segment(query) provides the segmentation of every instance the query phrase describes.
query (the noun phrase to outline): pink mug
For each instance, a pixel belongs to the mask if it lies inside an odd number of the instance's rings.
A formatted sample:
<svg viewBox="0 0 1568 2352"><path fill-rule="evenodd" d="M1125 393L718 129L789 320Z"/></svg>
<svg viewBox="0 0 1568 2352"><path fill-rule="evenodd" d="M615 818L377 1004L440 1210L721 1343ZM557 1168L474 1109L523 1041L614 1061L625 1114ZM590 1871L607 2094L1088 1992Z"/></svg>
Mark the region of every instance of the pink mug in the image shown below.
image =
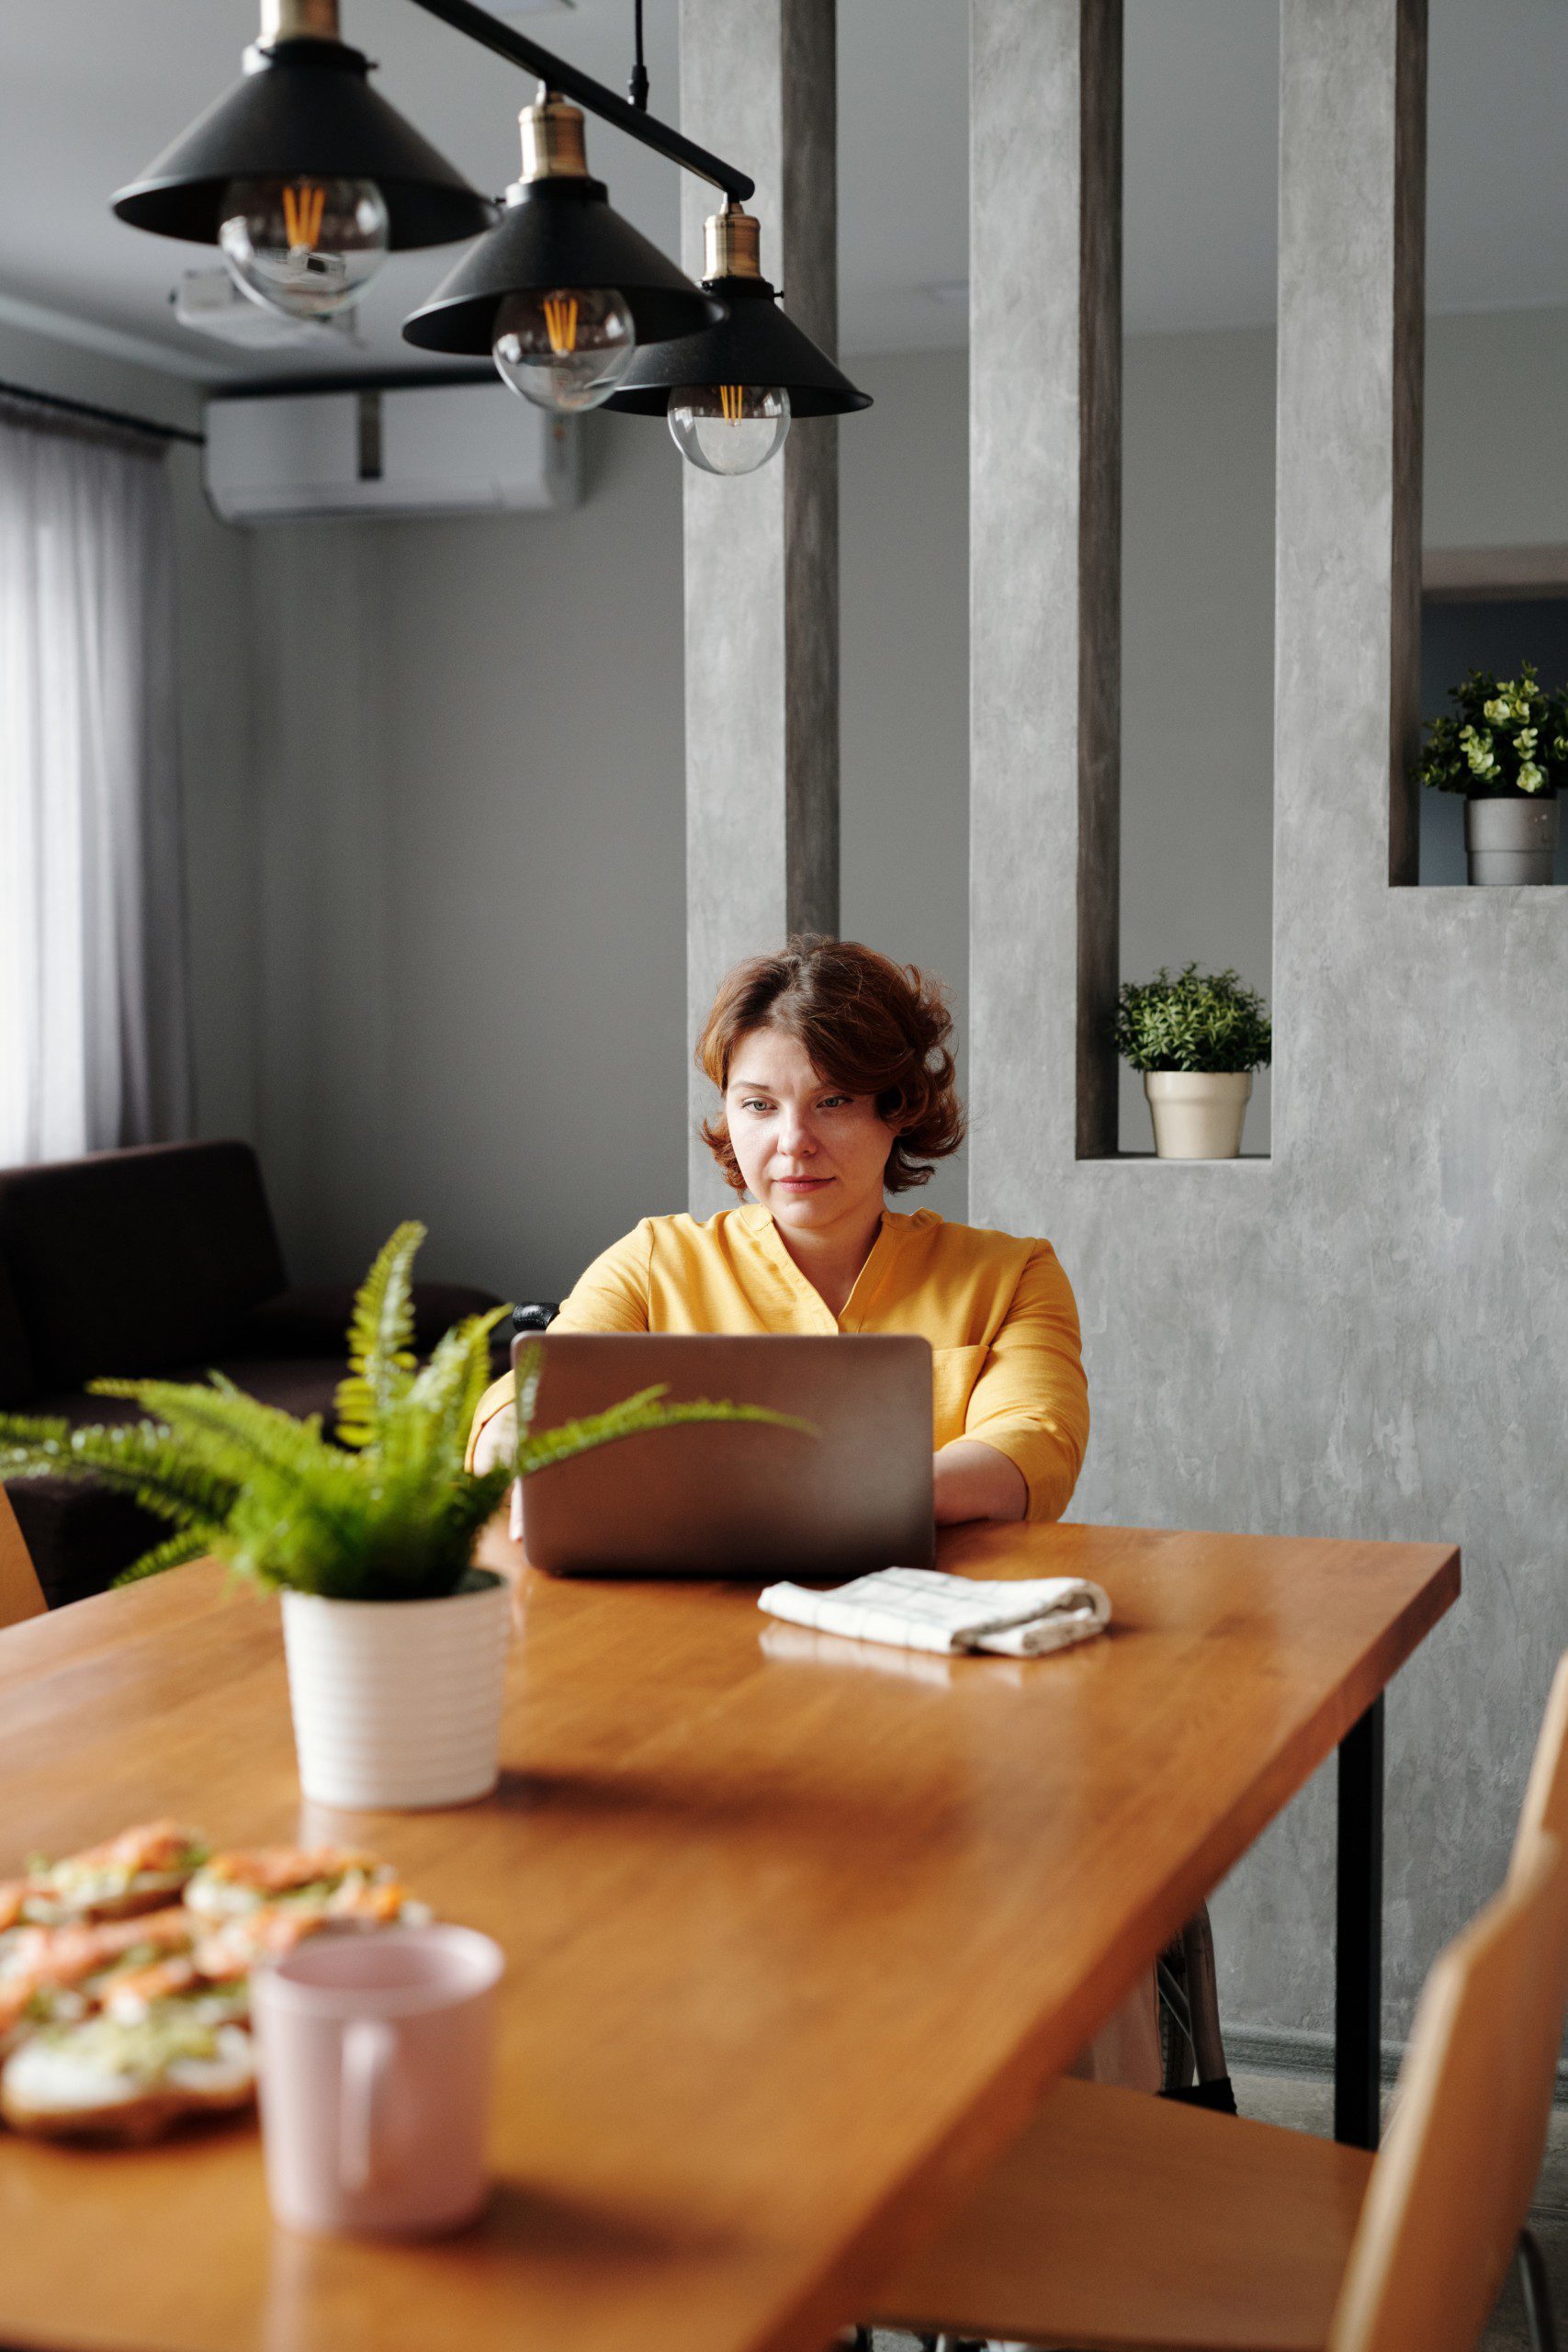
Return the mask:
<svg viewBox="0 0 1568 2352"><path fill-rule="evenodd" d="M274 2214L290 2227L314 2233L433 2233L462 2227L482 2211L490 2188L487 2152L496 1989L505 1961L492 1940L463 1927L436 1926L323 1934L254 1973L252 1987L267 2188Z"/></svg>

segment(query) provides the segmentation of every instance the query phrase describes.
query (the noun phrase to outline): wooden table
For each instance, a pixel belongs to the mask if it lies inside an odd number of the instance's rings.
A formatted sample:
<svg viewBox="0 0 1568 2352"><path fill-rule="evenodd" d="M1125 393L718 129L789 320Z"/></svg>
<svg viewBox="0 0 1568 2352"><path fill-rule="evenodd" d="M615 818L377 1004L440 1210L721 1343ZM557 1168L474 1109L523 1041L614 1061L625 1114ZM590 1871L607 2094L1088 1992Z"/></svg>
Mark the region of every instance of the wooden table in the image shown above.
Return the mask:
<svg viewBox="0 0 1568 2352"><path fill-rule="evenodd" d="M231 1843L349 1832L383 1850L443 1913L494 1934L509 1952L496 2140L499 2188L488 2223L442 2246L310 2243L270 2227L254 2132L232 2126L139 2152L87 2152L0 2141L0 2344L102 2352L431 2352L431 2346L621 2352L811 2352L867 2304L891 2254L942 2215L1188 1915L1367 1711L1460 1589L1452 1548L1062 1528L964 1530L943 1542L945 1564L984 1574L1087 1573L1109 1588L1116 1620L1109 1639L1038 1662L915 1657L773 1625L743 1588L559 1583L524 1572L499 1796L479 1807L431 1815L300 1817L276 1611L202 1564L0 1635L0 1874L33 1849L61 1852L144 1815L173 1812Z"/></svg>

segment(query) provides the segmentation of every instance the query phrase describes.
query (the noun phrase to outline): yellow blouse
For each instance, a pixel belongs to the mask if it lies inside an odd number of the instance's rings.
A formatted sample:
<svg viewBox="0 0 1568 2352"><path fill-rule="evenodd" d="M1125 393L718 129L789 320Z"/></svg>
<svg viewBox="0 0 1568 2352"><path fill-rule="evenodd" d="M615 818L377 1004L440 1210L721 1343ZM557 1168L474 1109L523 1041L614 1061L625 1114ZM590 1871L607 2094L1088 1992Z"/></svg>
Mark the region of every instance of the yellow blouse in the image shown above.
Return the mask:
<svg viewBox="0 0 1568 2352"><path fill-rule="evenodd" d="M646 1218L587 1268L563 1305L555 1330L748 1334L868 1333L924 1335L933 1349L934 1442L938 1448L962 1436L982 1440L1015 1463L1027 1481L1031 1521L1058 1519L1071 1497L1087 1445L1090 1417L1073 1290L1049 1243L948 1222L932 1210L883 1214L880 1232L838 1319L791 1259L766 1208L750 1203L700 1222L684 1214ZM511 1374L489 1389L476 1417L469 1453L486 1422L513 1400Z"/></svg>

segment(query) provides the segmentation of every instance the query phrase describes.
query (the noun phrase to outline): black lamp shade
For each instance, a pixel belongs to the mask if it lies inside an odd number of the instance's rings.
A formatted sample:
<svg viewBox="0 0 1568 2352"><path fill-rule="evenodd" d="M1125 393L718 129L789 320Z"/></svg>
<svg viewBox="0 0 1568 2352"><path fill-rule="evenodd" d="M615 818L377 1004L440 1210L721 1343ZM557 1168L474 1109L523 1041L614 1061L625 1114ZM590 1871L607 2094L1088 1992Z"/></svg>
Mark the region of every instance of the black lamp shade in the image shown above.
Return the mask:
<svg viewBox="0 0 1568 2352"><path fill-rule="evenodd" d="M725 318L726 301L698 288L648 240L609 207L604 183L581 176L560 176L517 184L510 190L503 217L452 269L430 300L405 321L403 338L421 348L450 354L490 355L495 338L497 312L509 295L564 288L614 288L631 311L638 348L685 336Z"/></svg>
<svg viewBox="0 0 1568 2352"><path fill-rule="evenodd" d="M730 305L728 318L700 333L637 352L626 379L603 405L622 413L664 415L671 390L689 385L782 386L789 394L792 417L800 418L848 413L871 406L871 397L857 389L778 306L773 287L763 278L728 276L705 281L706 289Z"/></svg>
<svg viewBox="0 0 1568 2352"><path fill-rule="evenodd" d="M387 207L391 249L420 248L474 236L494 219L494 209L369 85L367 58L336 40L299 38L248 51L246 74L113 201L115 214L134 227L174 238L216 245L229 182L253 178L363 179L376 182Z"/></svg>

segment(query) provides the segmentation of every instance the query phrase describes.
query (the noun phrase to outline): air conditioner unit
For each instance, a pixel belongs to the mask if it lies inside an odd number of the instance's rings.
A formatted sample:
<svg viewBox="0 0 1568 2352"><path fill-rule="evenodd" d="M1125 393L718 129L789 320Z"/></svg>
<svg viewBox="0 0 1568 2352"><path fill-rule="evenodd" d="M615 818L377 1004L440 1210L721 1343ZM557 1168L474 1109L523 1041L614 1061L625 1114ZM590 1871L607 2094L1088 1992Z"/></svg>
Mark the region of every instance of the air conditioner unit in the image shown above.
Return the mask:
<svg viewBox="0 0 1568 2352"><path fill-rule="evenodd" d="M295 390L214 398L206 409L205 479L209 496L220 517L236 524L309 516L384 518L555 509L580 503L577 435L572 421L548 416L493 380L487 383Z"/></svg>

